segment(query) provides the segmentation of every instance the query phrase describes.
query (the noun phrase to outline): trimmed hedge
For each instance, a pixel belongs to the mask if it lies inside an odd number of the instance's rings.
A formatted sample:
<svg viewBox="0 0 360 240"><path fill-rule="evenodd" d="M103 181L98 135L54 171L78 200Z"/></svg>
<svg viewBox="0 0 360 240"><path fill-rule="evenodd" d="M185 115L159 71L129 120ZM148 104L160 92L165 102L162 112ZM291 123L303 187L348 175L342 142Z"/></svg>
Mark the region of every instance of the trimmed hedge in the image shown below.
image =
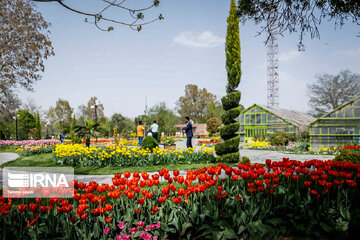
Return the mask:
<svg viewBox="0 0 360 240"><path fill-rule="evenodd" d="M238 107L231 109L225 112L221 117L223 124L228 125L236 122L235 119L240 115L241 111L241 106L238 106Z"/></svg>
<svg viewBox="0 0 360 240"><path fill-rule="evenodd" d="M224 141L223 143L219 143L215 145L215 150L218 155L223 155L227 153L230 153L238 151L238 148L240 140L240 136Z"/></svg>
<svg viewBox="0 0 360 240"><path fill-rule="evenodd" d="M232 109L232 108L236 108L239 104L241 97L241 92L237 91L237 92L230 93L225 96L221 98L222 105L224 110L226 111Z"/></svg>
<svg viewBox="0 0 360 240"><path fill-rule="evenodd" d="M156 139L151 136L146 136L143 141L141 146L145 149L147 149L147 148L151 151L158 146L158 141L157 143Z"/></svg>
<svg viewBox="0 0 360 240"><path fill-rule="evenodd" d="M228 163L235 163L239 162L239 154L240 154L238 150L237 152L226 154L221 156L220 158L221 162Z"/></svg>
<svg viewBox="0 0 360 240"><path fill-rule="evenodd" d="M238 122L227 125L222 125L224 126L220 127L220 134L222 138L222 139L227 140L233 138L237 136L236 132L238 131L240 127L240 123Z"/></svg>

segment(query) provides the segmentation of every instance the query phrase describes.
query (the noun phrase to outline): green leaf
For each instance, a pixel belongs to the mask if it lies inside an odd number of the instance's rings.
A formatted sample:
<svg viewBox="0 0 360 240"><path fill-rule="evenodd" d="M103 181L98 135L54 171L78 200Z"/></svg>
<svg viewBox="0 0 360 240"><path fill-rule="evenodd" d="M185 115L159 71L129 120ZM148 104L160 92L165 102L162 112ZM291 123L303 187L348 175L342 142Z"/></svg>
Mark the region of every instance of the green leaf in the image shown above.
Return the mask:
<svg viewBox="0 0 360 240"><path fill-rule="evenodd" d="M325 223L324 222L320 222L320 224L319 224L322 229L326 232L331 232L333 229Z"/></svg>
<svg viewBox="0 0 360 240"><path fill-rule="evenodd" d="M186 230L190 227L192 227L192 223L188 222L186 222L182 224L182 231L186 232Z"/></svg>
<svg viewBox="0 0 360 240"><path fill-rule="evenodd" d="M237 236L234 230L228 228L224 231L224 235L226 239L237 239Z"/></svg>

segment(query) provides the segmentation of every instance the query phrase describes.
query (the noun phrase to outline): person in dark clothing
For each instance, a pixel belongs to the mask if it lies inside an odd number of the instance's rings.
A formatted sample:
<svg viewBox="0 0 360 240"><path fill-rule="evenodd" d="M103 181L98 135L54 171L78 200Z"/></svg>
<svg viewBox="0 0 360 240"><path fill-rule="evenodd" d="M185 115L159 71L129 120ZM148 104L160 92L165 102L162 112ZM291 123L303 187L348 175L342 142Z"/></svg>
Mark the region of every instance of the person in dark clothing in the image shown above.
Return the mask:
<svg viewBox="0 0 360 240"><path fill-rule="evenodd" d="M187 124L188 125L181 130L184 130L185 131L187 138L187 142L186 144L187 148L191 148L193 147L192 144L193 131L192 124L191 125L190 119L189 117L185 117L185 121Z"/></svg>

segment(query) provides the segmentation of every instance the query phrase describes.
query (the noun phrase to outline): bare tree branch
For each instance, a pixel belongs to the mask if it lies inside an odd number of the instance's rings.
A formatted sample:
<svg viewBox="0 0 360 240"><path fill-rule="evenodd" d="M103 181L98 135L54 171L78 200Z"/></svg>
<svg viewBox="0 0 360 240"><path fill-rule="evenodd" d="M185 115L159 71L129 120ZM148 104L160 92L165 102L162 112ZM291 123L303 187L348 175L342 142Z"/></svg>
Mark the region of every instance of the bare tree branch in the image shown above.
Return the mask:
<svg viewBox="0 0 360 240"><path fill-rule="evenodd" d="M92 17L94 18L94 21L90 21L85 17L85 22L93 24L101 31L110 31L115 28L112 26L103 27L99 25L100 19L104 22L113 23L122 25L127 26L134 30L140 31L144 25L147 25L154 22L158 20L164 19L161 13L159 16L148 21L144 21L144 16L143 12L159 6L160 2L159 0L153 0L151 5L147 7L136 9L130 8L125 6L126 0L99 0L107 5L96 12L89 12L77 9L65 4L63 0L31 0L37 2L57 2L63 7L71 11L81 15ZM129 12L131 17L136 20L128 22L112 18L113 17L106 17L102 15L107 11L111 8L118 8Z"/></svg>

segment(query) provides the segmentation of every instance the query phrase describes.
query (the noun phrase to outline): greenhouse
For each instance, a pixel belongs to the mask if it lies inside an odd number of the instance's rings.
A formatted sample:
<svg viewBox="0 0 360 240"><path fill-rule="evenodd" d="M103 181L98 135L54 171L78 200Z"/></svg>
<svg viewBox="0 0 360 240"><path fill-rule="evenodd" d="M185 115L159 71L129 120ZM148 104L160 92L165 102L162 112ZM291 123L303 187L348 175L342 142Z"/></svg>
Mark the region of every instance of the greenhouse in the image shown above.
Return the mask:
<svg viewBox="0 0 360 240"><path fill-rule="evenodd" d="M360 95L352 100L345 104L322 116L310 124L310 144L312 148L328 147L352 144L359 144L360 138Z"/></svg>
<svg viewBox="0 0 360 240"><path fill-rule="evenodd" d="M237 119L240 123L239 133L241 137L241 142L246 142L250 139L257 137L267 137L268 135L277 131L282 131L294 136L299 134L303 131L308 131L308 125L316 119L311 116L304 113L292 110L285 109L277 107L272 107L254 104L243 112L240 115Z"/></svg>

